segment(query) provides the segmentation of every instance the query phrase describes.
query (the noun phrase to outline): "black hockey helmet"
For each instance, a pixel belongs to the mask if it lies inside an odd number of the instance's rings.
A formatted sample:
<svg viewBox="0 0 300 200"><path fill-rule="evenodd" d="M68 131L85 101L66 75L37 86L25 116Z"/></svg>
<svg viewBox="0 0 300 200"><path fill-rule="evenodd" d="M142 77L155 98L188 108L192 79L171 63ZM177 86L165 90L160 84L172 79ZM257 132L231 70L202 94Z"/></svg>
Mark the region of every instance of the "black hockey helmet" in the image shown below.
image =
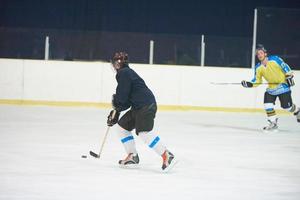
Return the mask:
<svg viewBox="0 0 300 200"><path fill-rule="evenodd" d="M261 44L257 44L256 48L256 52L260 50L261 50L265 53L267 53L267 51L265 47L263 47L265 46Z"/></svg>
<svg viewBox="0 0 300 200"><path fill-rule="evenodd" d="M113 66L115 70L118 70L123 67L123 66L128 64L128 54L125 52L116 52L113 57L111 61Z"/></svg>

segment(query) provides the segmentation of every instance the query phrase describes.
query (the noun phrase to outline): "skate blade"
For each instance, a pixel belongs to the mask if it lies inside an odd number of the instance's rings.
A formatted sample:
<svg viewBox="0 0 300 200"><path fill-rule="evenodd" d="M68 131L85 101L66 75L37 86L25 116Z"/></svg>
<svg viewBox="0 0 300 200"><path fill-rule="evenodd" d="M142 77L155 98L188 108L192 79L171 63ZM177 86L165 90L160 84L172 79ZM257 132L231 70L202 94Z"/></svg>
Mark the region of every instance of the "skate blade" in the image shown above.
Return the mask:
<svg viewBox="0 0 300 200"><path fill-rule="evenodd" d="M139 169L140 167L140 165L138 164L133 164L123 165L119 164L119 167L123 169Z"/></svg>
<svg viewBox="0 0 300 200"><path fill-rule="evenodd" d="M170 165L166 168L163 170L162 169L163 173L167 173L170 172L179 161L175 158L174 158Z"/></svg>
<svg viewBox="0 0 300 200"><path fill-rule="evenodd" d="M276 133L280 131L278 129L274 129L272 130L263 130L264 133Z"/></svg>

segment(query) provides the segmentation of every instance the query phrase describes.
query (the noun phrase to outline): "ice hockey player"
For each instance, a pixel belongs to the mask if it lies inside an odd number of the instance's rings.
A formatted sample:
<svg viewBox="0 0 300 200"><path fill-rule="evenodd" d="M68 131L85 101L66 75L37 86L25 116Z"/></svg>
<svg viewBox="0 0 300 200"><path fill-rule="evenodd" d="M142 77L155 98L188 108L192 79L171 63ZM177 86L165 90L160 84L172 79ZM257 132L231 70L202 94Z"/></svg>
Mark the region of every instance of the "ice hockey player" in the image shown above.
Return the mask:
<svg viewBox="0 0 300 200"><path fill-rule="evenodd" d="M174 155L165 147L160 138L153 130L154 124L154 120L157 110L156 100L152 92L146 85L143 79L132 69L128 66L128 54L124 52L116 52L112 59L112 65L116 72L117 87L112 99L112 103L114 110L111 111L108 117L107 124L108 126L112 126L118 122L118 134L127 154L126 158L119 161L119 166L128 167L136 166L139 162L139 157L137 152L134 138L132 134L133 129L135 129L136 135L140 137L144 142L147 145L152 149L160 156L161 156L163 161L162 166L162 171L168 171L172 168L176 161ZM120 112L129 109L123 116L119 120Z"/></svg>
<svg viewBox="0 0 300 200"><path fill-rule="evenodd" d="M243 87L248 88L257 86L262 83L262 76L268 83L268 87L264 95L264 107L267 114L267 118L269 124L263 128L263 130L270 131L277 130L278 128L277 122L278 118L274 109L275 101L278 96L280 101L282 108L292 113L296 116L298 122L300 122L300 109L296 107L292 100L290 87L295 85L293 78L293 74L289 66L279 57L274 55L272 56L268 56L267 51L263 45L258 45L256 49L256 55L259 61L259 62L255 67L255 74L253 80L250 82L243 80L241 83Z"/></svg>

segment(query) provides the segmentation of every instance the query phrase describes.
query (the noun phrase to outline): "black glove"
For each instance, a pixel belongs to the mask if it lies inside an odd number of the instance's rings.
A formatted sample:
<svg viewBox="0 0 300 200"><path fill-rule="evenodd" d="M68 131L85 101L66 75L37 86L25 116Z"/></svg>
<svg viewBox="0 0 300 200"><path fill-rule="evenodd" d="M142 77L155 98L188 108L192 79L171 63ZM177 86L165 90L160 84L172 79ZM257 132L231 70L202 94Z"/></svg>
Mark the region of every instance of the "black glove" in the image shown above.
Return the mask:
<svg viewBox="0 0 300 200"><path fill-rule="evenodd" d="M287 75L286 77L286 81L287 83L290 87L295 85L295 83L293 77L295 76L291 75Z"/></svg>
<svg viewBox="0 0 300 200"><path fill-rule="evenodd" d="M246 88L249 88L253 87L253 83L243 80L244 81L241 81L242 86Z"/></svg>
<svg viewBox="0 0 300 200"><path fill-rule="evenodd" d="M120 114L121 113L115 110L111 110L109 116L108 114L107 124L108 126L112 126L116 124L118 122Z"/></svg>

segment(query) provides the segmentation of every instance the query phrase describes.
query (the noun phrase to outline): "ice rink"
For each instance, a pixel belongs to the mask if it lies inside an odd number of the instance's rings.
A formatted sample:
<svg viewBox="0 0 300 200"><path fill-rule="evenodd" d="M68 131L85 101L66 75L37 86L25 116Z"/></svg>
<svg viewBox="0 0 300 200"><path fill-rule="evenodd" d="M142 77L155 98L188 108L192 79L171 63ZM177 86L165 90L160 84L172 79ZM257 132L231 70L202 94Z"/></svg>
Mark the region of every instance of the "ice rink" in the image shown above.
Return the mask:
<svg viewBox="0 0 300 200"><path fill-rule="evenodd" d="M276 133L264 133L260 130L267 123L264 113L187 112L158 111L155 129L165 144L178 158L179 162L169 174L161 173L161 159L138 138L136 140L141 162L140 169L122 169L118 167L118 160L125 157L125 153L113 127L110 131L100 159L91 158L87 153L91 150L98 152L106 129L106 116L110 110L94 108L26 106L16 106L0 105L0 200L45 200L68 199L72 200L105 199L152 200L156 199L211 200L300 200L300 125L292 115L280 115L279 122L280 131ZM87 154L86 159L80 157Z"/></svg>

